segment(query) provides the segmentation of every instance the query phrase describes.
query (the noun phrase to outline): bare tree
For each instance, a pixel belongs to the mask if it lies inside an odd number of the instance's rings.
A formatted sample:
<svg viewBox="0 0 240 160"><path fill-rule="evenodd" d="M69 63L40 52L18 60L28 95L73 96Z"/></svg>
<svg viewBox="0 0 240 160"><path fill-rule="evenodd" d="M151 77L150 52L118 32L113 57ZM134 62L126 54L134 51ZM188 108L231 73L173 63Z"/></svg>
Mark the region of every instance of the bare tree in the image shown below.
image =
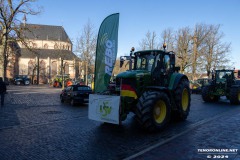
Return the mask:
<svg viewBox="0 0 240 160"><path fill-rule="evenodd" d="M0 0L0 23L1 31L0 36L1 40L0 47L0 64L2 64L3 68L0 68L0 74L4 79L6 76L6 70L8 62L7 48L10 37L15 39L11 40L15 40L20 37L21 33L20 32L19 26L20 22L18 19L22 15L35 15L39 13L39 11L35 11L31 6L31 3L35 2L37 0Z"/></svg>
<svg viewBox="0 0 240 160"><path fill-rule="evenodd" d="M162 41L160 40L161 44L166 43L168 47L166 48L175 52L177 56L177 65L180 65L181 69L181 72L187 72L192 75L189 78L193 80L197 78L197 73L203 73L203 70L207 70L207 74L209 75L211 69L215 68L219 68L223 66L229 66L230 61L229 56L231 45L230 43L223 43L222 39L224 35L220 31L220 25L196 24L194 28L187 27L181 28L176 32L171 29L166 29L162 32L161 37ZM156 33L152 31L152 33L148 31L144 38L139 44L141 49L145 50L148 49L160 49L159 44L156 39Z"/></svg>
<svg viewBox="0 0 240 160"><path fill-rule="evenodd" d="M96 34L94 31L94 28L93 23L92 25L90 21L87 21L89 22L85 25L81 35L78 39L77 37L76 51L78 55L84 63L85 65L85 83L88 84L88 75L90 70L92 70L91 67L94 63L96 48L97 35Z"/></svg>
<svg viewBox="0 0 240 160"><path fill-rule="evenodd" d="M159 49L159 46L157 42L157 37L156 32L153 31L153 32L148 31L145 36L145 38L143 38L139 44L139 45L142 51L143 50L148 50Z"/></svg>
<svg viewBox="0 0 240 160"><path fill-rule="evenodd" d="M224 36L225 35L221 32L220 31L220 25L209 25L209 33L205 39L204 42L205 47L204 52L202 55L203 68L206 69L207 73L208 78L209 77L211 72L211 69L217 68L221 66L227 65L230 60L228 54L230 50L231 44L229 43L222 43L222 41L221 41Z"/></svg>
<svg viewBox="0 0 240 160"><path fill-rule="evenodd" d="M28 73L29 71L28 75L31 75L31 83L34 84L35 84L34 80L36 71L38 66L37 67L37 62L36 64L35 60L30 60L28 63Z"/></svg>
<svg viewBox="0 0 240 160"><path fill-rule="evenodd" d="M189 27L185 27L178 30L176 36L176 49L177 61L178 65L180 65L181 71L183 74L186 68L187 69L191 64L191 60L190 60L192 55L191 54L191 42L192 38L191 33L191 29Z"/></svg>
<svg viewBox="0 0 240 160"><path fill-rule="evenodd" d="M199 58L200 56L205 50L203 42L210 32L208 25L204 24L196 24L194 30L193 37L192 35L193 43L193 55L191 60L192 62L192 79L196 79L197 68L200 62L198 61L200 60Z"/></svg>
<svg viewBox="0 0 240 160"><path fill-rule="evenodd" d="M160 44L161 49L163 49L162 47L165 42L167 45L167 50L172 51L174 51L175 47L174 48L175 44L174 41L175 43L174 36L174 31L170 28L168 28L164 30L163 31L161 35L162 41L160 42L161 46Z"/></svg>

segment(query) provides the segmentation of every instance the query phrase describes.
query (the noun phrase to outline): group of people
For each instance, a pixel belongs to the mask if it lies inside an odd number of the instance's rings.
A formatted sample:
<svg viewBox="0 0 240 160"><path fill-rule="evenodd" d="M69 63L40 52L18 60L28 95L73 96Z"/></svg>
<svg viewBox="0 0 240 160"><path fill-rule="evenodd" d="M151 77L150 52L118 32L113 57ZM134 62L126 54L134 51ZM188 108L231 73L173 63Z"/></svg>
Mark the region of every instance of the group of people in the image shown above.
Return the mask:
<svg viewBox="0 0 240 160"><path fill-rule="evenodd" d="M53 87L62 87L62 83L57 81L56 79L53 84ZM67 86L67 87L73 84L71 80L67 80L65 86Z"/></svg>
<svg viewBox="0 0 240 160"><path fill-rule="evenodd" d="M4 82L2 77L0 77L0 88L1 102L1 106L5 105L4 104L4 98L7 88L6 90L6 86L5 82Z"/></svg>

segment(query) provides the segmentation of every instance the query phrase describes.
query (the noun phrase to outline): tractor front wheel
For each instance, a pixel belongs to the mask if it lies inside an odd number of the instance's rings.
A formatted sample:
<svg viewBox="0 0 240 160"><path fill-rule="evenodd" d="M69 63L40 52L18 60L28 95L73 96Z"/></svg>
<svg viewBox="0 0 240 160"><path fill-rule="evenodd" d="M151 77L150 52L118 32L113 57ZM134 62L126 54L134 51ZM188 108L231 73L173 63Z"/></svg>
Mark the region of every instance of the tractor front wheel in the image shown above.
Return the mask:
<svg viewBox="0 0 240 160"><path fill-rule="evenodd" d="M168 123L170 119L171 113L171 111L169 99L166 93L162 92L154 91L147 91L143 93L143 94L140 98L137 104L136 115L139 121L141 126L146 130L151 132L154 131L163 129Z"/></svg>
<svg viewBox="0 0 240 160"><path fill-rule="evenodd" d="M205 86L202 90L202 97L203 101L208 102L217 102L218 101L220 97L219 96L211 95L210 92L212 88L210 87L212 86Z"/></svg>

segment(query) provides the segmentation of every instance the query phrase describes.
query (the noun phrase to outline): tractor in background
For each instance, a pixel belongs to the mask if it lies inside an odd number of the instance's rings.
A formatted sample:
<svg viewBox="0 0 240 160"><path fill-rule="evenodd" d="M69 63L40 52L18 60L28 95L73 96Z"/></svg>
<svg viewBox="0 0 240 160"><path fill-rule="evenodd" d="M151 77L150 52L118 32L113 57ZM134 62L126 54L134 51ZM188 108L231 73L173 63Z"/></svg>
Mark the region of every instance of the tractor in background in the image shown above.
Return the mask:
<svg viewBox="0 0 240 160"><path fill-rule="evenodd" d="M226 96L227 99L229 99L231 104L235 104L236 105L240 103L240 85L238 84L236 79L234 75L234 70L227 70L223 69L221 70L215 70L212 74L212 80L210 84L203 87L202 92L202 99L206 102L214 102L218 101L221 96Z"/></svg>

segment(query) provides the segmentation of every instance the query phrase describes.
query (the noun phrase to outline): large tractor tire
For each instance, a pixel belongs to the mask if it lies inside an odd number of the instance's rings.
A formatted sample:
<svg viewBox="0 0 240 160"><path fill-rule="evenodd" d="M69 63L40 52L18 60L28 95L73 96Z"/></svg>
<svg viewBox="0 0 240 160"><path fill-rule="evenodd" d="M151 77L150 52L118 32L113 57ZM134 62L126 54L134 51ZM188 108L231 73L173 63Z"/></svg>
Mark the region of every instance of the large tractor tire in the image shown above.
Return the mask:
<svg viewBox="0 0 240 160"><path fill-rule="evenodd" d="M202 93L202 97L203 101L208 102L217 102L218 101L220 97L218 96L211 95L210 92L212 90L211 86L205 86L204 88L203 86Z"/></svg>
<svg viewBox="0 0 240 160"><path fill-rule="evenodd" d="M169 99L166 93L162 92L154 91L147 91L143 93L143 94L139 99L138 103L137 104L136 115L140 123L140 124L143 128L144 129L151 132L153 131L162 130L167 125L170 120L171 115L171 111Z"/></svg>
<svg viewBox="0 0 240 160"><path fill-rule="evenodd" d="M240 104L240 88L238 87L233 87L235 88L231 88L230 93L230 98L229 96L230 102L231 104L236 105Z"/></svg>
<svg viewBox="0 0 240 160"><path fill-rule="evenodd" d="M174 117L172 118L179 120L186 120L188 116L190 109L191 95L189 86L189 82L186 80L184 79L180 81L180 82L175 90L175 102L177 107L177 111L174 112Z"/></svg>

